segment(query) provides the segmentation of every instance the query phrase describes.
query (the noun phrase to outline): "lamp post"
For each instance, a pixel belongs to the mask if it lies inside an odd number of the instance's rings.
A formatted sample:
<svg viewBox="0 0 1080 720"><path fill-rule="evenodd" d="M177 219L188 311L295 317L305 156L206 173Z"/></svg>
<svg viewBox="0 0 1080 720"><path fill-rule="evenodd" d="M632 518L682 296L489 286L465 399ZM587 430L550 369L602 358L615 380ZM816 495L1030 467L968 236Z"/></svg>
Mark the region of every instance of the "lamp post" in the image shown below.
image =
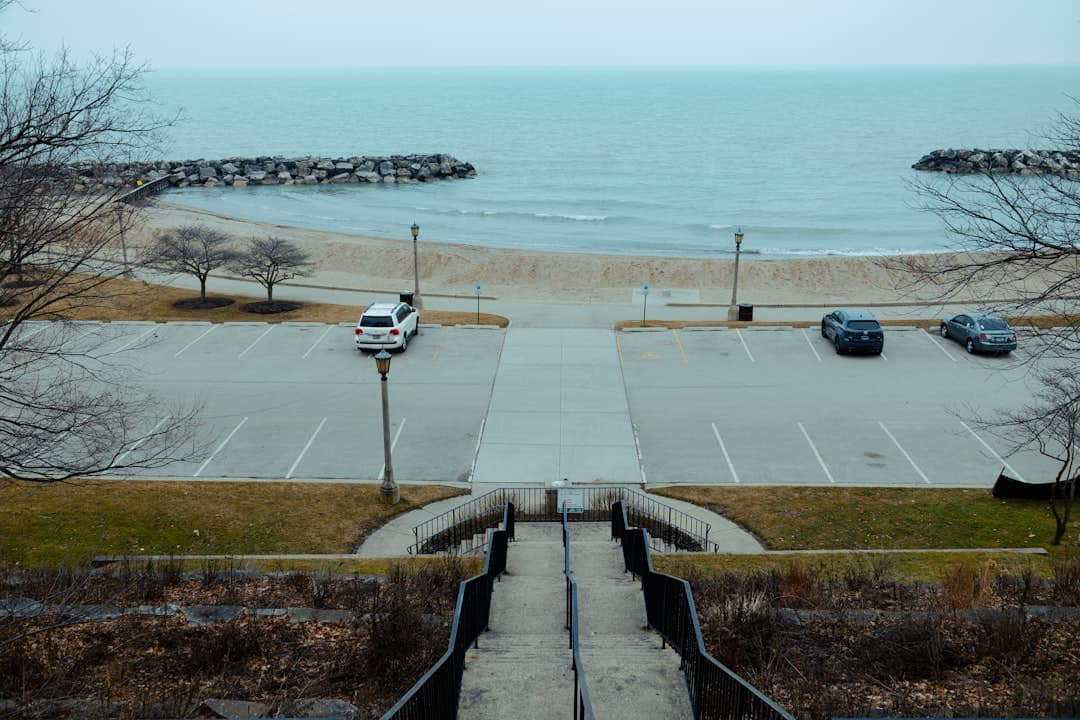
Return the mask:
<svg viewBox="0 0 1080 720"><path fill-rule="evenodd" d="M740 253L741 244L744 236L741 228L736 230L734 237L736 245L736 250L732 293L731 302L728 315L729 320L738 320L737 293L737 289Z"/></svg>
<svg viewBox="0 0 1080 720"><path fill-rule="evenodd" d="M391 363L391 356L384 347L375 356L376 367L381 377L380 383L381 387L384 450L384 473L379 493L381 503L398 504L400 500L400 489L394 480L391 457L391 449L387 376L389 372Z"/></svg>
<svg viewBox="0 0 1080 720"><path fill-rule="evenodd" d="M418 308L422 307L419 287L418 262L418 254L417 243L420 227L414 222L410 228L413 240L414 258L414 290L413 305Z"/></svg>

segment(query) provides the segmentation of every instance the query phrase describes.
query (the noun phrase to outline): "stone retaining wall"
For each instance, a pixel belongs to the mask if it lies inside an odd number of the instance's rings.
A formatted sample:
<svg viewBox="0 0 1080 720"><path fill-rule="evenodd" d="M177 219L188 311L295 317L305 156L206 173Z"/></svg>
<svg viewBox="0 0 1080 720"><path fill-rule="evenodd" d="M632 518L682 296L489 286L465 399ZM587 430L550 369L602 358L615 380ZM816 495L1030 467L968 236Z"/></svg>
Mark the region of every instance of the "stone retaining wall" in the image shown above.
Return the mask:
<svg viewBox="0 0 1080 720"><path fill-rule="evenodd" d="M296 158L275 157L235 158L216 160L161 161L150 163L113 164L78 164L69 166L61 179L79 191L129 187L167 176L172 187L199 186L203 187L340 183L395 183L400 184L475 177L476 171L471 163L460 161L448 154L414 155L332 158L311 156Z"/></svg>
<svg viewBox="0 0 1080 720"><path fill-rule="evenodd" d="M1080 151L997 149L984 150L976 149L949 149L936 149L911 166L917 170L967 174L974 173L1014 174L1025 175L1050 174L1071 177L1080 177Z"/></svg>

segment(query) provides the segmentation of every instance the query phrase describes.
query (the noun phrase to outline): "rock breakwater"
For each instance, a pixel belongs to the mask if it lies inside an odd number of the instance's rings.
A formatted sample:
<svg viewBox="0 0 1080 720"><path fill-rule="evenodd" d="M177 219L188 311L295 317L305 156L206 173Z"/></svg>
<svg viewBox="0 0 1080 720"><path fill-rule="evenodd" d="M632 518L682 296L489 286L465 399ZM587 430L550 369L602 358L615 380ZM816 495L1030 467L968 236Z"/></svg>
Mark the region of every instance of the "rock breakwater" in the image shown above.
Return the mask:
<svg viewBox="0 0 1080 720"><path fill-rule="evenodd" d="M924 156L911 167L916 170L966 174L981 173L1031 175L1048 174L1071 177L1080 177L1080 152L1075 151L1016 149L949 149L936 149Z"/></svg>
<svg viewBox="0 0 1080 720"><path fill-rule="evenodd" d="M288 158L279 156L237 157L218 160L193 160L101 165L87 163L68 166L62 174L62 181L81 191L133 186L166 177L172 187L199 186L203 187L340 183L393 183L400 184L475 177L476 171L471 163L460 161L448 154L414 155L391 156L313 157Z"/></svg>

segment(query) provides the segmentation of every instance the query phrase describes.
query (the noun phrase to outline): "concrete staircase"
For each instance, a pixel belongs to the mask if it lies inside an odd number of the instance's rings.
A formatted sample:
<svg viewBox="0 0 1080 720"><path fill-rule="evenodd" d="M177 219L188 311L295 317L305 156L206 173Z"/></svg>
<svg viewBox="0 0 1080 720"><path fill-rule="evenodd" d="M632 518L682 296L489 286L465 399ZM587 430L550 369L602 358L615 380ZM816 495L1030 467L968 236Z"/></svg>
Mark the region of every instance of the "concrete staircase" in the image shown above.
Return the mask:
<svg viewBox="0 0 1080 720"><path fill-rule="evenodd" d="M515 717L564 719L573 716L571 653L565 624L565 588L561 526L557 523L519 523L516 527L517 540L509 547L506 573L494 587L489 631L479 636L479 647L467 653L458 715L479 720ZM608 523L571 523L572 568L578 583L582 617L580 627L582 660L597 720L638 717L692 718L688 696L677 654L661 647L660 637L646 627L645 610L639 584L622 571L621 548L611 541Z"/></svg>

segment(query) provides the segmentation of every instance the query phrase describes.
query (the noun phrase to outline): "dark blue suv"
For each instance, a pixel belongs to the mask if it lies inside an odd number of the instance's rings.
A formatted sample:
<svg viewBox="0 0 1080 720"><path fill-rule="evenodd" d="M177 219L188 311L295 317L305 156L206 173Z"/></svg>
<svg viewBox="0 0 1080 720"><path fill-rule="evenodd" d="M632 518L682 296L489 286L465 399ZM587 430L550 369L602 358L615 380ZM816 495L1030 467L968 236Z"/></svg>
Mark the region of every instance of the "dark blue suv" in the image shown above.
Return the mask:
<svg viewBox="0 0 1080 720"><path fill-rule="evenodd" d="M863 309L839 309L824 315L821 324L821 336L831 340L838 354L845 352L857 352L881 354L884 347L884 334L881 326L870 311Z"/></svg>

